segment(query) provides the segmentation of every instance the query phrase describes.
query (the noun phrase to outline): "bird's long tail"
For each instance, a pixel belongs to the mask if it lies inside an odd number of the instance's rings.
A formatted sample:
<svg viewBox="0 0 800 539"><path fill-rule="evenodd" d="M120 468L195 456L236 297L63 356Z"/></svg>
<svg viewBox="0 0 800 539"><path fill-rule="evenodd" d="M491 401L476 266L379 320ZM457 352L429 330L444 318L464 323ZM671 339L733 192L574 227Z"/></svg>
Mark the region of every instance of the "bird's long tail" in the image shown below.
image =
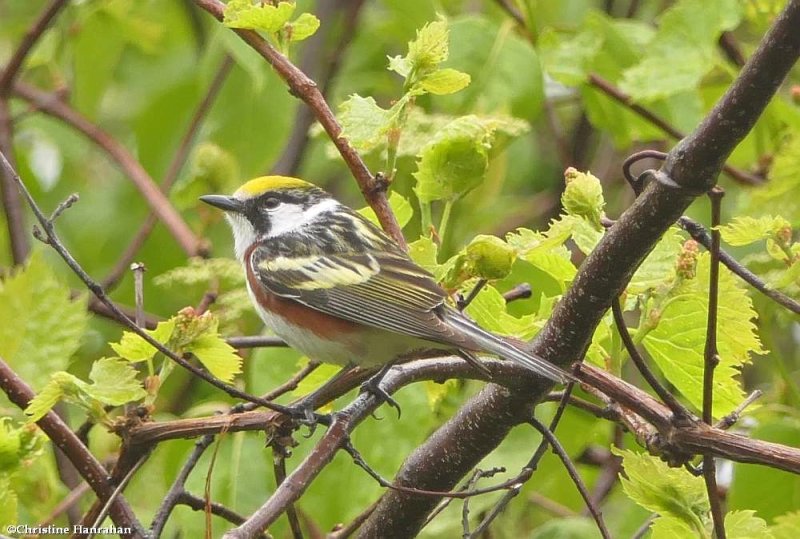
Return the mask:
<svg viewBox="0 0 800 539"><path fill-rule="evenodd" d="M530 352L524 351L510 342L479 327L473 322L458 312L449 312L447 316L447 320L453 328L458 330L474 342L485 351L505 359L513 361L529 369L537 374L559 383L565 383L569 381L576 381L575 377L562 369Z"/></svg>

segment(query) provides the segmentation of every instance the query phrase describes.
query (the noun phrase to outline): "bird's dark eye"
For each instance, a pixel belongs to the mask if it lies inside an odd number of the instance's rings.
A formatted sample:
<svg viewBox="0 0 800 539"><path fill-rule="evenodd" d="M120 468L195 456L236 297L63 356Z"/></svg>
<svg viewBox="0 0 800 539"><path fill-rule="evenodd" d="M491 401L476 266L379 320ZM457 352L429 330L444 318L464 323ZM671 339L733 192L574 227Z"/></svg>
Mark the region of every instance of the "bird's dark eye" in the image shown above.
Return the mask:
<svg viewBox="0 0 800 539"><path fill-rule="evenodd" d="M278 198L274 197L269 197L265 200L264 205L264 207L268 210L273 210L280 206L281 202Z"/></svg>

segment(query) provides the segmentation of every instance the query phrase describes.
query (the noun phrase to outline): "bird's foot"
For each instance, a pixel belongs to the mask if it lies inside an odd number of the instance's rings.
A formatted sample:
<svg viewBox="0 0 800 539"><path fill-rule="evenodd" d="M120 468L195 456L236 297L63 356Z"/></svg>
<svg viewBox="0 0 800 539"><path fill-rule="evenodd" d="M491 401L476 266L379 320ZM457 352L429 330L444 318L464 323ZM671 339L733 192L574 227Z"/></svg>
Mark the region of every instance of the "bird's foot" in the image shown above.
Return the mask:
<svg viewBox="0 0 800 539"><path fill-rule="evenodd" d="M387 404L396 410L398 415L398 420L401 416L401 409L399 405L380 385L382 379L385 372L382 371L370 378L361 385L361 391L372 395L381 402Z"/></svg>
<svg viewBox="0 0 800 539"><path fill-rule="evenodd" d="M316 412L312 402L304 400L288 407L289 413L293 420L299 425L308 427L309 431L306 437L309 438L314 434L316 427L320 424L327 426L331 424L332 419L330 414L321 414Z"/></svg>

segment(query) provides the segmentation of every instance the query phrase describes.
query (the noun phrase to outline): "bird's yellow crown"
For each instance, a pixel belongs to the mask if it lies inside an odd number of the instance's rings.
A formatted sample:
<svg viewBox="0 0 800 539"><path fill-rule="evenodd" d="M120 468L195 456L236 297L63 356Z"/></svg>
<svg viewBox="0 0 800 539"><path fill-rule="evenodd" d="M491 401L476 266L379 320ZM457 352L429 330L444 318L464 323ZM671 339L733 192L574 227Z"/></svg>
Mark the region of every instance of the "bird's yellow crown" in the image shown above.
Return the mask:
<svg viewBox="0 0 800 539"><path fill-rule="evenodd" d="M285 176L263 176L251 180L244 184L236 191L235 196L243 198L249 198L258 196L269 191L287 189L307 189L315 187L313 184L297 178Z"/></svg>

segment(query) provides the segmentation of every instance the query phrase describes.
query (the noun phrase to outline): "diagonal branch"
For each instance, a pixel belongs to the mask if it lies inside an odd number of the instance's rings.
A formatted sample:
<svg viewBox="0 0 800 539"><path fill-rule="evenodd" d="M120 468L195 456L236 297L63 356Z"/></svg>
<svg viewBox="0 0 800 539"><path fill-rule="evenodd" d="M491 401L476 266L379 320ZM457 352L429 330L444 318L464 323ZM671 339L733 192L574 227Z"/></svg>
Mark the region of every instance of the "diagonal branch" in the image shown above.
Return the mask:
<svg viewBox="0 0 800 539"><path fill-rule="evenodd" d="M727 157L752 127L800 54L800 0L791 0L729 90L695 132L681 142L670 153L661 172L665 183L653 182L622 216L583 263L571 287L556 307L551 318L530 347L533 352L559 365L566 365L582 357L599 322L615 297L619 295L637 268L663 234L681 215L697 195L711 188ZM398 473L395 482L439 490L450 489L500 443L512 427L524 420L529 409L549 391L550 385L542 381L517 392L491 384L475 397L410 455ZM410 537L417 534L428 513L434 509L438 500L388 491L361 529L361 537L385 536Z"/></svg>

